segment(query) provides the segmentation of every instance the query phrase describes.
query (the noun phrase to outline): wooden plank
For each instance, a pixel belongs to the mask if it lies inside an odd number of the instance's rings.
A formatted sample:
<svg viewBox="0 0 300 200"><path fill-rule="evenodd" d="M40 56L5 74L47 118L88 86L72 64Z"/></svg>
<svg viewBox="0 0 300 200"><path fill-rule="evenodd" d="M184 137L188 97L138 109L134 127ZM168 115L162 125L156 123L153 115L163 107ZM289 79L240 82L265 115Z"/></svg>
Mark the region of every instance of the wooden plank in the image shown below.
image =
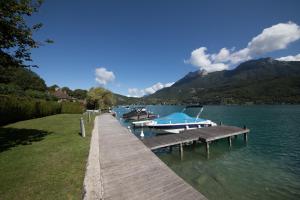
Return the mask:
<svg viewBox="0 0 300 200"><path fill-rule="evenodd" d="M149 148L153 150L160 148L176 145L178 145L182 143L194 142L199 140L206 143L212 141L239 135L244 133L244 137L245 143L247 140L247 133L251 130L232 126L227 126L224 125L220 126L209 127L198 129L185 130L178 134L172 134L143 139L143 143ZM230 143L231 145L231 140Z"/></svg>
<svg viewBox="0 0 300 200"><path fill-rule="evenodd" d="M179 199L206 199L204 196L188 184L170 169L148 148L133 134L121 126L117 120L110 115L104 114L99 117L99 141L100 163L100 170L103 189L103 199L112 199L116 200L123 199L125 200L130 199L151 199L155 200L162 199L170 199L174 200ZM143 141L145 144L152 145L157 144L161 146L168 144L172 141L178 142L181 138L175 135L170 137L156 138L152 138L151 140Z"/></svg>

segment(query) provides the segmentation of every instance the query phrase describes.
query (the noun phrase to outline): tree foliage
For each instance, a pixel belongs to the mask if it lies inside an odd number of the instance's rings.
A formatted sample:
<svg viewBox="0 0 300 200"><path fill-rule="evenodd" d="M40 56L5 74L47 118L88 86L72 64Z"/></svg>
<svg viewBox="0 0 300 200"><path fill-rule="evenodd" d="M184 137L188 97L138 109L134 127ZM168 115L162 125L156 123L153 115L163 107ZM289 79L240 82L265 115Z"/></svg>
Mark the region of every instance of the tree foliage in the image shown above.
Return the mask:
<svg viewBox="0 0 300 200"><path fill-rule="evenodd" d="M87 94L87 108L92 109L107 109L115 104L115 99L113 94L109 91L103 88L97 87L99 88L91 88Z"/></svg>
<svg viewBox="0 0 300 200"><path fill-rule="evenodd" d="M14 67L9 67L5 68L0 66L0 83L3 84L8 84L15 87L25 91L25 90L29 90L46 91L46 85L43 79L39 77L36 73L31 70L26 68Z"/></svg>
<svg viewBox="0 0 300 200"><path fill-rule="evenodd" d="M61 90L65 92L70 96L72 96L72 90L68 87L62 87Z"/></svg>
<svg viewBox="0 0 300 200"><path fill-rule="evenodd" d="M48 87L47 90L51 92L53 92L57 89L55 88L59 88L59 86L55 84L53 85Z"/></svg>
<svg viewBox="0 0 300 200"><path fill-rule="evenodd" d="M79 99L85 99L87 96L87 90L80 89L76 89L73 91L72 92L71 96L76 98Z"/></svg>
<svg viewBox="0 0 300 200"><path fill-rule="evenodd" d="M42 0L0 0L0 32L1 30L0 39L0 66L6 67L11 66L31 66L24 63L32 60L31 57L30 49L39 47L41 44L41 42L37 41L33 38L33 33L41 28L43 24L39 23L30 26L26 23L25 16L27 17L32 16L33 13L37 12L42 3ZM44 42L51 43L53 42L49 39Z"/></svg>

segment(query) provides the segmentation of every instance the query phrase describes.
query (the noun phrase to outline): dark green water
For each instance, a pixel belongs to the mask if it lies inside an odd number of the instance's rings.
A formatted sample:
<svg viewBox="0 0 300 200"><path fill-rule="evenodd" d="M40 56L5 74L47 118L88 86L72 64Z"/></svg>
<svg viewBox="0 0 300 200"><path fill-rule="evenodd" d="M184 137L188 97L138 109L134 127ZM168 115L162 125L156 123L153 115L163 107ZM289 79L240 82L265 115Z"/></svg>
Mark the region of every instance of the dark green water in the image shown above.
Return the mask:
<svg viewBox="0 0 300 200"><path fill-rule="evenodd" d="M184 147L184 157L181 161L176 149L171 153L166 150L162 150L156 154L173 170L180 176L203 194L210 200L219 199L234 199L238 200L259 199L300 199L300 106L281 105L283 106L206 106L201 117L217 122L221 121L225 124L240 126L247 125L251 130L247 146L244 144L242 136L233 140L233 147L229 150L227 140L221 140L211 144L211 148L210 158L206 159L204 146L200 144L194 149L188 146ZM182 107L172 106L149 106L148 108L162 116L176 111L180 111ZM146 138L156 134L144 129ZM120 114L126 111L124 108L115 110ZM195 115L198 110L190 110L190 115ZM141 130L136 130L132 132L138 136ZM127 127L129 123L121 121Z"/></svg>

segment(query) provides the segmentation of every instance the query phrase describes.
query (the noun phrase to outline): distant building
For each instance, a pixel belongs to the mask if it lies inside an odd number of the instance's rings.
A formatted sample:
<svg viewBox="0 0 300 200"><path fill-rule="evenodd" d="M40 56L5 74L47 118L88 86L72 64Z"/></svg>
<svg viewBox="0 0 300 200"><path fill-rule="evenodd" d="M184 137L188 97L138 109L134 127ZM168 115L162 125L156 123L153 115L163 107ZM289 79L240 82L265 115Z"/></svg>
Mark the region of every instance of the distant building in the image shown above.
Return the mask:
<svg viewBox="0 0 300 200"><path fill-rule="evenodd" d="M66 101L74 101L74 98L70 97L67 93L66 91L62 91L61 89L57 88L56 88L54 93L53 94L58 100L59 102Z"/></svg>

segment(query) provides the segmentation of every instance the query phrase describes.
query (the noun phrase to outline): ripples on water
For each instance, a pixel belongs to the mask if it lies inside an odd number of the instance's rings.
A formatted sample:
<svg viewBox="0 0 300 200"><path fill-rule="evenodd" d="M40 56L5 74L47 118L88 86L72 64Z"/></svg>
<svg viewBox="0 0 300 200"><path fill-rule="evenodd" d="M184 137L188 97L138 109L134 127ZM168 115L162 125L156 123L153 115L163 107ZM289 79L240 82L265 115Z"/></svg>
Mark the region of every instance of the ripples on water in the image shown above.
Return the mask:
<svg viewBox="0 0 300 200"><path fill-rule="evenodd" d="M225 124L240 126L247 125L251 130L249 137L248 144L244 145L242 136L233 141L233 148L229 150L227 140L222 140L215 142L211 145L210 160L206 159L204 146L199 143L195 149L188 146L184 147L184 159L181 161L176 150L171 153L166 150L160 150L157 154L162 160L180 176L192 185L211 200L216 199L234 199L238 200L261 199L300 199L300 106L292 106L287 105L283 106L206 106L201 117L217 122L221 121ZM184 107L176 106L148 106L148 109L163 116L176 111L180 111ZM144 129L145 136L150 137L156 134ZM116 109L119 116L126 111L124 108ZM189 110L189 115L196 115L197 109ZM138 136L141 130L136 130L132 132ZM121 121L123 125L128 126L128 123Z"/></svg>

